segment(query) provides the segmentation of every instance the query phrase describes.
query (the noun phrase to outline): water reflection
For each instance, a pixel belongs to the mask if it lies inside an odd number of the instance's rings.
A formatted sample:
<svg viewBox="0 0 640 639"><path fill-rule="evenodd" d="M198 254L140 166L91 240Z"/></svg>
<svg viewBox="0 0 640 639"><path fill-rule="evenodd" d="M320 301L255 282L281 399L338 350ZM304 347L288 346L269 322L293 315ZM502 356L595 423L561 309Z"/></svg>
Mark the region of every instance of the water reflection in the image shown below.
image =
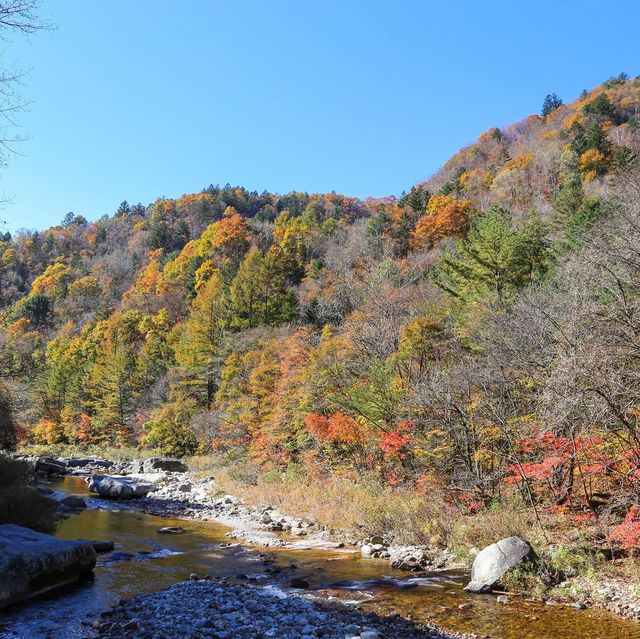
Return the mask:
<svg viewBox="0 0 640 639"><path fill-rule="evenodd" d="M620 639L640 639L640 624L619 620L605 612L558 608L518 601L506 605L497 603L495 597L487 595L468 595L461 590L466 575L454 572L424 575L409 574L391 569L386 561L362 559L356 553L313 550L258 549L228 543L227 528L215 524L161 518L126 510L102 509L100 500L90 499L91 508L60 522L55 535L67 539L82 538L115 542L115 555L100 555L93 579L77 587L8 611L0 619L0 637L30 639L34 637L75 639L86 635L88 622L103 609L123 598L161 589L186 578L192 573L250 581L258 585L273 585L286 588L294 576L309 583L309 596L352 603L384 614L397 613L417 621L433 621L452 630L488 635L497 639ZM68 493L86 495L86 485L82 479L66 478L63 487ZM182 535L162 535L156 531L163 526L181 526L186 532Z"/></svg>

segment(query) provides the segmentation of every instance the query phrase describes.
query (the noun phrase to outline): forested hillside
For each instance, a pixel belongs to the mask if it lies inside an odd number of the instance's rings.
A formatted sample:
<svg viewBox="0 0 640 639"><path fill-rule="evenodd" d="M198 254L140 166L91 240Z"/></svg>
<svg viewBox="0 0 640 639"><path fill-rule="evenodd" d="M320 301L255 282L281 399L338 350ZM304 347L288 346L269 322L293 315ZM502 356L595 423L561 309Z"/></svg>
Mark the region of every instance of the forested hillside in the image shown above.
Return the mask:
<svg viewBox="0 0 640 639"><path fill-rule="evenodd" d="M75 212L45 232L23 232L0 241L0 379L7 424L11 413L19 443L142 446L173 454L218 453L227 463L242 464L251 482L373 478L381 488L431 496L462 515L488 509L515 493L539 518L546 509L583 522L609 517L609 538L631 548L640 543L640 437L638 422L640 406L640 81L621 74L564 106L556 95L547 96L542 113L504 128L491 128L449 160L437 174L398 198L359 200L335 194L260 194L229 185L143 205L122 204L114 214L91 222Z"/></svg>

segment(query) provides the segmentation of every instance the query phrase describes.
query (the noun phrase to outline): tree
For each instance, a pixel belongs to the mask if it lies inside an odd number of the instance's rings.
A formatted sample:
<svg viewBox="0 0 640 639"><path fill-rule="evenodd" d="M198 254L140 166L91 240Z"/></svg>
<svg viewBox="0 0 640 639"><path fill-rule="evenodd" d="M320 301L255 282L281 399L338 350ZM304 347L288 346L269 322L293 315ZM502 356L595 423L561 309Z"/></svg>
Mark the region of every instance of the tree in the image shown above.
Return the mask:
<svg viewBox="0 0 640 639"><path fill-rule="evenodd" d="M15 450L17 441L16 439L15 426L12 413L10 398L4 389L0 387L0 450L7 450L11 451Z"/></svg>
<svg viewBox="0 0 640 639"><path fill-rule="evenodd" d="M421 216L414 230L412 239L414 246L431 248L440 239L444 237L453 237L462 235L466 229L473 206L470 200L460 199L445 195L435 195L430 200L427 214Z"/></svg>
<svg viewBox="0 0 640 639"><path fill-rule="evenodd" d="M131 212L131 208L127 201L125 200L121 202L116 211L115 214L116 217L124 217L128 216Z"/></svg>
<svg viewBox="0 0 640 639"><path fill-rule="evenodd" d="M564 104L562 99L554 93L551 93L546 96L543 103L541 114L544 118Z"/></svg>
<svg viewBox="0 0 640 639"><path fill-rule="evenodd" d="M423 214L426 210L431 195L427 189L420 185L416 187L415 186L411 187L410 192L402 195L398 201L400 207L409 206L418 214Z"/></svg>
<svg viewBox="0 0 640 639"><path fill-rule="evenodd" d="M599 119L612 119L615 114L615 109L605 92L601 92L591 101L583 107L583 113L586 115L593 116Z"/></svg>
<svg viewBox="0 0 640 639"><path fill-rule="evenodd" d="M151 447L160 449L164 454L181 457L187 455L193 455L199 446L196 436L188 424L198 408L193 400L183 400L164 405L153 411L148 421L144 426L146 433L144 440L145 444Z"/></svg>
<svg viewBox="0 0 640 639"><path fill-rule="evenodd" d="M509 299L514 290L528 284L545 273L548 267L547 260L548 245L544 232L544 228L538 219L534 218L520 231L512 229L511 213L496 206L475 219L467 237L456 243L455 252L446 251L434 267L433 279L437 285L457 298L466 302L488 298L503 302Z"/></svg>
<svg viewBox="0 0 640 639"><path fill-rule="evenodd" d="M190 314L182 328L175 352L177 362L188 374L186 385L194 390L199 399L210 409L218 386L218 375L222 360L221 345L227 320L221 273L217 270L200 289L191 306Z"/></svg>
<svg viewBox="0 0 640 639"><path fill-rule="evenodd" d="M133 416L136 398L139 392L140 377L136 359L136 345L142 338L138 328L139 311L113 314L107 321L98 325L92 339L97 340L95 362L91 368L88 385L91 398L89 402L95 415L94 430L103 441L114 441L120 444L131 444L133 437Z"/></svg>
<svg viewBox="0 0 640 639"><path fill-rule="evenodd" d="M287 287L286 279L282 271L282 268L273 251L263 255L255 248L249 251L242 263L231 285L230 294L234 313L233 322L235 326L250 328L259 324L277 325L291 320L297 315L297 306L295 296Z"/></svg>
<svg viewBox="0 0 640 639"><path fill-rule="evenodd" d="M37 294L29 297L25 302L22 309L22 315L31 321L35 327L45 327L51 325L53 318L53 303L47 295L43 294Z"/></svg>

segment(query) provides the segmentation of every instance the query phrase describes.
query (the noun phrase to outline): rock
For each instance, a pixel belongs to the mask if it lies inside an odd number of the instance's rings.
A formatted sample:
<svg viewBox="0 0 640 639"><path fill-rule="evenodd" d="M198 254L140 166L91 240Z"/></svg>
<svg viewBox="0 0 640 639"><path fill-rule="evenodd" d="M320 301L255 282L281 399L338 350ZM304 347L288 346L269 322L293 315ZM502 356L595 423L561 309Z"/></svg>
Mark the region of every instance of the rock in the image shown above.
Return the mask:
<svg viewBox="0 0 640 639"><path fill-rule="evenodd" d="M110 557L110 561L128 561L132 560L135 556L135 554L123 551L119 551L117 552L113 552Z"/></svg>
<svg viewBox="0 0 640 639"><path fill-rule="evenodd" d="M192 488L192 484L187 482L183 483L178 486L178 490L182 492L191 492Z"/></svg>
<svg viewBox="0 0 640 639"><path fill-rule="evenodd" d="M368 629L363 631L360 634L360 638L363 639L379 639L381 636L379 632L375 630L372 630Z"/></svg>
<svg viewBox="0 0 640 639"><path fill-rule="evenodd" d="M81 510L87 507L86 501L82 497L71 495L62 499L60 503L65 507L72 510Z"/></svg>
<svg viewBox="0 0 640 639"><path fill-rule="evenodd" d="M261 523L265 524L269 524L272 523L272 519L270 515L266 512L262 514L260 519Z"/></svg>
<svg viewBox="0 0 640 639"><path fill-rule="evenodd" d="M308 589L310 584L305 579L299 578L294 578L290 580L289 585L290 587L298 589Z"/></svg>
<svg viewBox="0 0 640 639"><path fill-rule="evenodd" d="M113 541L90 541L96 552L97 553L107 553L113 551L115 546Z"/></svg>
<svg viewBox="0 0 640 639"><path fill-rule="evenodd" d="M114 466L113 462L104 459L86 458L69 458L62 461L67 468L79 468L92 467L96 469L106 469L113 468Z"/></svg>
<svg viewBox="0 0 640 639"><path fill-rule="evenodd" d="M82 576L91 572L96 564L96 552L90 542L79 540L74 541L62 540L15 525L0 525L0 607L23 600L41 593L76 581Z"/></svg>
<svg viewBox="0 0 640 639"><path fill-rule="evenodd" d="M494 543L480 551L473 562L470 582L465 586L464 591L477 593L490 592L492 588L508 570L520 564L537 561L537 555L529 543L524 539L514 536Z"/></svg>
<svg viewBox="0 0 640 639"><path fill-rule="evenodd" d="M368 544L363 544L361 547L361 553L363 557L370 557L373 551L372 546Z"/></svg>
<svg viewBox="0 0 640 639"><path fill-rule="evenodd" d="M496 599L497 602L503 604L508 604L510 601L509 597L505 595L499 595Z"/></svg>
<svg viewBox="0 0 640 639"><path fill-rule="evenodd" d="M143 460L135 460L129 464L126 469L127 473L132 474L139 474L143 472Z"/></svg>
<svg viewBox="0 0 640 639"><path fill-rule="evenodd" d="M62 462L51 457L42 457L35 460L35 472L47 475L57 474L64 475L67 471L66 465Z"/></svg>
<svg viewBox="0 0 640 639"><path fill-rule="evenodd" d="M185 533L185 530L181 527L163 527L157 530L157 532L161 534L181 534Z"/></svg>
<svg viewBox="0 0 640 639"><path fill-rule="evenodd" d="M65 461L65 466L72 468L80 468L91 464L94 460L90 458L70 458Z"/></svg>
<svg viewBox="0 0 640 639"><path fill-rule="evenodd" d="M151 473L159 471L172 472L187 472L188 468L185 463L177 459L169 458L163 458L153 457L155 458L150 458L143 461L143 472L147 473Z"/></svg>
<svg viewBox="0 0 640 639"><path fill-rule="evenodd" d="M156 486L141 483L125 478L96 475L90 478L88 486L89 490L105 498L114 499L128 499L145 497L150 492L154 490Z"/></svg>
<svg viewBox="0 0 640 639"><path fill-rule="evenodd" d="M573 607L577 609L583 610L587 608L587 606L584 602L580 601L573 603L572 606Z"/></svg>

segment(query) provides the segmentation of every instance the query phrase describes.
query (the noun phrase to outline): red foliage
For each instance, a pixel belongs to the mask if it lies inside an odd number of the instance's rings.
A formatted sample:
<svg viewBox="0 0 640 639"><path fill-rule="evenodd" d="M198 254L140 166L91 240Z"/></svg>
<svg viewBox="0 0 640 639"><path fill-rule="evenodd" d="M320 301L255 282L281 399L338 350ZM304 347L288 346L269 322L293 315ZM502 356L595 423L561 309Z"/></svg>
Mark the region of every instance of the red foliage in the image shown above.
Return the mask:
<svg viewBox="0 0 640 639"><path fill-rule="evenodd" d="M610 540L618 542L623 549L628 550L633 550L640 547L640 506L635 505L631 507L622 523L612 528L609 535Z"/></svg>
<svg viewBox="0 0 640 639"><path fill-rule="evenodd" d="M410 444L412 440L411 437L402 434L397 430L393 430L385 433L379 442L379 446L386 458L394 458L394 457L402 459L406 453L405 447Z"/></svg>
<svg viewBox="0 0 640 639"><path fill-rule="evenodd" d="M365 430L363 426L354 419L342 413L338 412L328 418L324 416L313 413L308 414L305 420L305 425L310 433L320 442L357 443L363 443L365 436Z"/></svg>

